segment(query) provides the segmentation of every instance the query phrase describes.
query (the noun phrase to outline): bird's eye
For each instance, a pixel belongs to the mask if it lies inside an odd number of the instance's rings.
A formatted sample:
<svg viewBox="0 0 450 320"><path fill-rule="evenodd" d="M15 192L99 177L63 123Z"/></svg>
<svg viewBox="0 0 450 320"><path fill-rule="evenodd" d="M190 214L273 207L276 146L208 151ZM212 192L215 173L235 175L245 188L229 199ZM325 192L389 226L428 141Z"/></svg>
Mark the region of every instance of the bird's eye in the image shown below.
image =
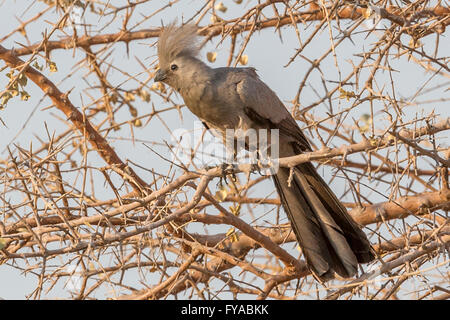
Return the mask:
<svg viewBox="0 0 450 320"><path fill-rule="evenodd" d="M170 68L171 68L172 71L174 71L178 69L178 66L176 64L172 64Z"/></svg>

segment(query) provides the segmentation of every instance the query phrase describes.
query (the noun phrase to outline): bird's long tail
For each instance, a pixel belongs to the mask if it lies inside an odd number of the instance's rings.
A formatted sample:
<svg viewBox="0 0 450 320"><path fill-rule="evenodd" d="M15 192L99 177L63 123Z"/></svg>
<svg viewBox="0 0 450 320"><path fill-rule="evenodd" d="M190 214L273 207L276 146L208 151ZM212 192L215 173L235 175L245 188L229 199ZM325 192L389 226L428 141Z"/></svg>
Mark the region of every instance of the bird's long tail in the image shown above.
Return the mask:
<svg viewBox="0 0 450 320"><path fill-rule="evenodd" d="M358 263L367 263L374 259L373 250L365 234L353 220L329 187L316 171L311 163L304 163L295 167L290 178L290 168L279 168L277 174L273 176L277 190L280 196L281 202L288 216L307 263L314 275L323 281L333 278L336 273L342 277L346 278L354 276L357 272Z"/></svg>

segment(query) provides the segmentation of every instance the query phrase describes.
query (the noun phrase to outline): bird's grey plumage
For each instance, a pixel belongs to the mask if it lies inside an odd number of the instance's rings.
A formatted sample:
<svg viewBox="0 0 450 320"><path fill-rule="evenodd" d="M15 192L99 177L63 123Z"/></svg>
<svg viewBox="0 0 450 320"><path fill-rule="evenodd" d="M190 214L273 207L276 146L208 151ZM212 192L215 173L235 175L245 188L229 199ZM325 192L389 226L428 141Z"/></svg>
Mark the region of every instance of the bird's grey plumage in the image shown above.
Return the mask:
<svg viewBox="0 0 450 320"><path fill-rule="evenodd" d="M171 23L161 33L158 45L159 68L154 81L163 81L179 92L190 110L204 122L206 126L224 133L226 129L279 129L280 149L280 157L292 156L310 150L310 145L295 121L277 96L265 83L261 81L254 68L211 68L197 58L198 50L196 39L196 26L186 25L180 28ZM325 182L318 174L311 163L304 163L295 167L289 184L290 172L289 168L280 168L273 178L283 206L287 214L309 267L315 276L322 280L330 279L336 273L343 277L350 277L356 274L358 263L368 262L374 259L373 250L367 238Z"/></svg>

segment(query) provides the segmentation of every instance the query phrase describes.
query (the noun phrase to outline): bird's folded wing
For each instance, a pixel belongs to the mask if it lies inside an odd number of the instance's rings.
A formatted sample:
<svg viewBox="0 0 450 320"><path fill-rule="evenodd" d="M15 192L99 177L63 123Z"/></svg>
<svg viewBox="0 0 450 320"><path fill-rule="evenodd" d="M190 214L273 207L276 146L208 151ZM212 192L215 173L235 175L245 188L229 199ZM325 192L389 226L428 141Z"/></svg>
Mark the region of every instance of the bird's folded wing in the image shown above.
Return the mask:
<svg viewBox="0 0 450 320"><path fill-rule="evenodd" d="M250 119L256 123L265 124L267 128L280 129L280 135L288 137L299 146L302 151L311 151L310 145L294 119L275 93L262 81L258 77L254 69L246 68L239 72L234 76L235 90L239 97L245 112Z"/></svg>

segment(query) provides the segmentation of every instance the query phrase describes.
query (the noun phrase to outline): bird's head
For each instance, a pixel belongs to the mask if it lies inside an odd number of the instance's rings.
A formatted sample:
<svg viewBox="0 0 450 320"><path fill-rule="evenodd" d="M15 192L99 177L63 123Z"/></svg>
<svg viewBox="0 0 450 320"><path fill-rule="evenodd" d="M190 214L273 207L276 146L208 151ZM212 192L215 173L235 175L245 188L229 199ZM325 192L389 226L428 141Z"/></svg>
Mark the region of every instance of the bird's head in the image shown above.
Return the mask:
<svg viewBox="0 0 450 320"><path fill-rule="evenodd" d="M179 89L184 77L191 72L192 65L190 62L198 55L200 48L197 41L197 27L192 24L188 24L181 27L177 27L174 22L163 28L159 37L157 51L158 51L159 67L155 75L154 81L160 81L165 83L176 89Z"/></svg>

